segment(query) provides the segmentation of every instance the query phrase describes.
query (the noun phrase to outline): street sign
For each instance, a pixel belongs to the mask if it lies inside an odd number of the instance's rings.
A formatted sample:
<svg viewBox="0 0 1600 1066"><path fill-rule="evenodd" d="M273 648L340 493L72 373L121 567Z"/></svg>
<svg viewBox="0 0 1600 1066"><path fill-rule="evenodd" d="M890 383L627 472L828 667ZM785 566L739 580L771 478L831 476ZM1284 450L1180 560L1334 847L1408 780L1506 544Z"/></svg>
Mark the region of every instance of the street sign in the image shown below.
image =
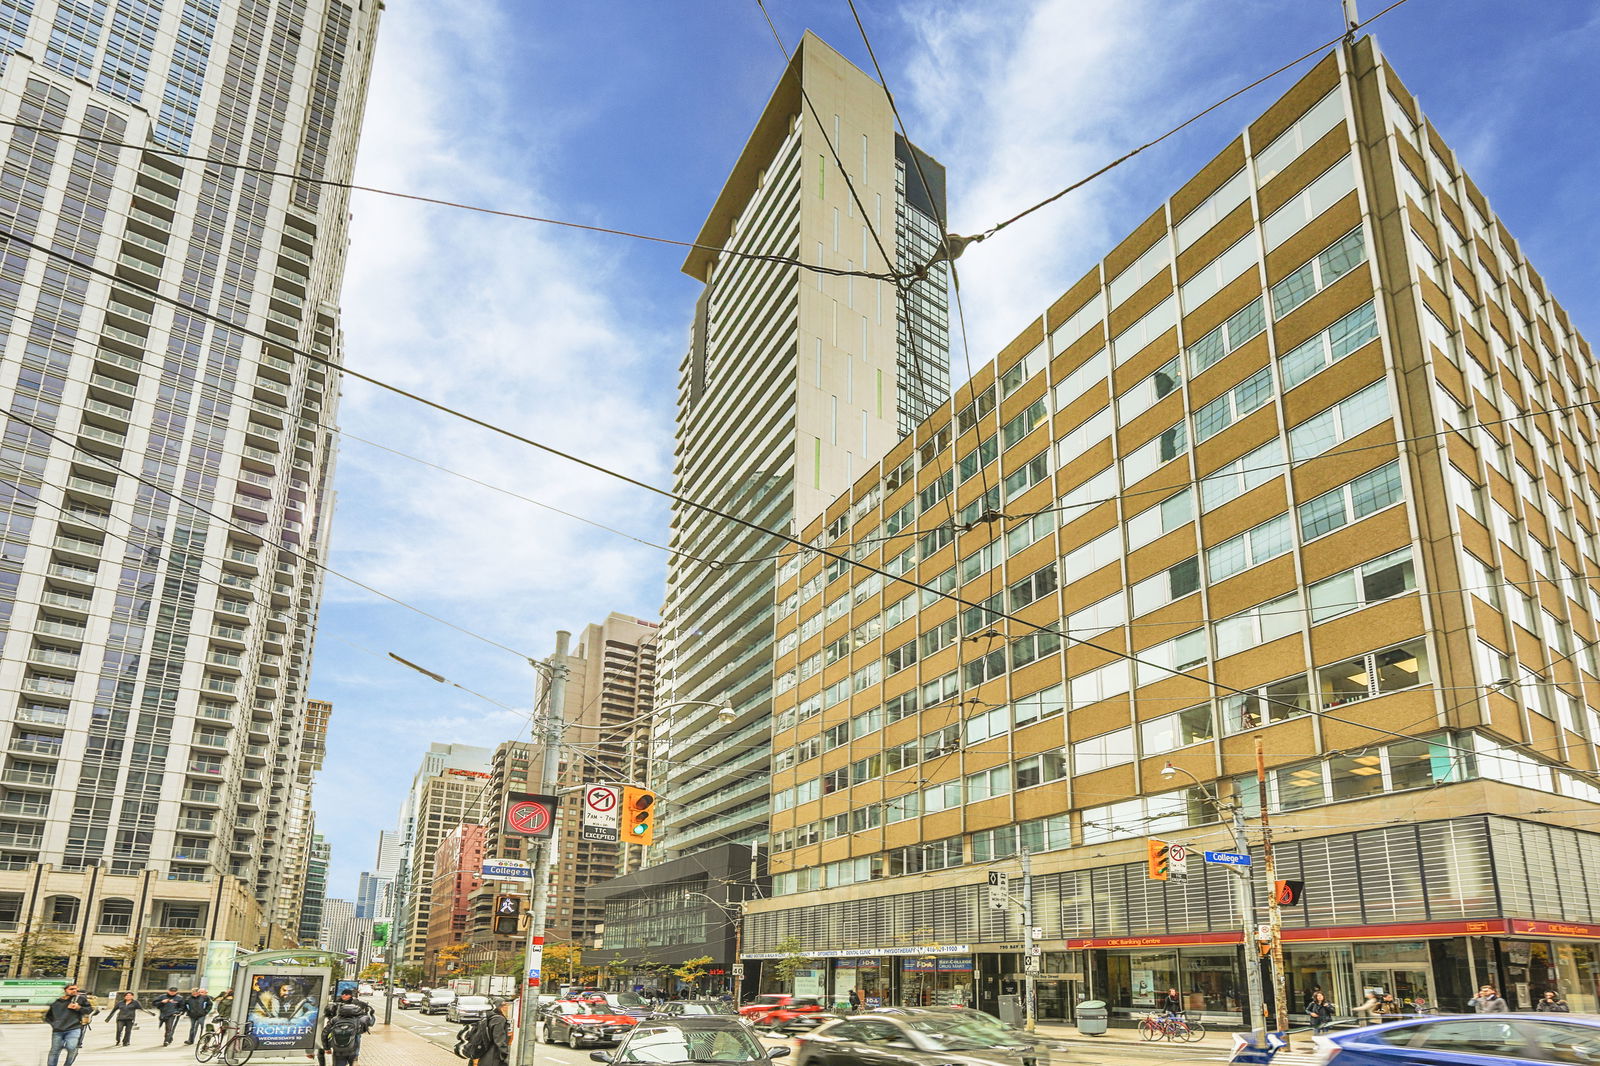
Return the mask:
<svg viewBox="0 0 1600 1066"><path fill-rule="evenodd" d="M1009 906L1008 883L1008 875L1001 871L989 871L988 876L988 893L987 898L989 908L997 910L1006 910Z"/></svg>
<svg viewBox="0 0 1600 1066"><path fill-rule="evenodd" d="M1205 851L1204 856L1205 863L1232 866L1252 866L1251 857L1247 854L1223 852Z"/></svg>
<svg viewBox="0 0 1600 1066"><path fill-rule="evenodd" d="M1040 958L1032 954L1028 954L1023 957L1023 968L1024 972L1038 972L1040 967Z"/></svg>
<svg viewBox="0 0 1600 1066"><path fill-rule="evenodd" d="M580 823L580 840L615 843L619 841L619 831L622 790L621 786L605 785L586 785L584 789Z"/></svg>
<svg viewBox="0 0 1600 1066"><path fill-rule="evenodd" d="M508 797L505 819L505 832L538 839L550 839L554 832L554 814L559 800L554 796L512 793Z"/></svg>
<svg viewBox="0 0 1600 1066"><path fill-rule="evenodd" d="M1168 847L1168 866L1170 877L1174 879L1186 879L1188 875L1187 865L1188 855L1187 845L1179 843L1171 843Z"/></svg>
<svg viewBox="0 0 1600 1066"><path fill-rule="evenodd" d="M532 873L530 865L523 860L511 859L489 859L484 862L481 869L481 876L487 880L531 880Z"/></svg>
<svg viewBox="0 0 1600 1066"><path fill-rule="evenodd" d="M1043 939L1044 933L1043 927L1039 926L1033 926L1030 930L1030 938L1033 940L1039 940Z"/></svg>
<svg viewBox="0 0 1600 1066"><path fill-rule="evenodd" d="M740 977L744 976L744 964L735 962L731 965L730 970L732 976L736 977Z"/></svg>

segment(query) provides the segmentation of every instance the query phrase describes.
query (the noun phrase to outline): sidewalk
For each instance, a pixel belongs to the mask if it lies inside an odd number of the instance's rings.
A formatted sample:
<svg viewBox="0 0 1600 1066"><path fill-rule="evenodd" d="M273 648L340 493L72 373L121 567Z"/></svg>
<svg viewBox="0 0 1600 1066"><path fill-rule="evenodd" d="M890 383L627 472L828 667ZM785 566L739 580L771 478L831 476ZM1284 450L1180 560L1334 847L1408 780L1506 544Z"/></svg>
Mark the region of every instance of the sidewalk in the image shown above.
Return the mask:
<svg viewBox="0 0 1600 1066"><path fill-rule="evenodd" d="M137 1027L127 1048L113 1045L111 1025L94 1025L74 1066L197 1066L192 1047L177 1040L170 1046L161 1046L158 1027L152 1022ZM363 1036L360 1066L461 1066L452 1052L403 1027L379 1025ZM17 1023L0 1026L0 1066L44 1066L50 1043L50 1029L42 1023ZM291 1052L267 1058L259 1051L250 1061L314 1063L315 1053Z"/></svg>

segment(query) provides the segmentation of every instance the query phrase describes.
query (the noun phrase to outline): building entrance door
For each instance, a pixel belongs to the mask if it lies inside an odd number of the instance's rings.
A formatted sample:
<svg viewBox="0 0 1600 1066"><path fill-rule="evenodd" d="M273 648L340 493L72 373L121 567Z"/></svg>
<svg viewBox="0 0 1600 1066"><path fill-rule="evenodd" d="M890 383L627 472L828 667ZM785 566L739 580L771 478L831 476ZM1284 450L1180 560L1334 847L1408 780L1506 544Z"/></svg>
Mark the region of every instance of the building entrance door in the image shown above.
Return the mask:
<svg viewBox="0 0 1600 1066"><path fill-rule="evenodd" d="M1418 997L1422 997L1429 1008L1434 1005L1428 970L1419 969L1362 967L1358 972L1359 993L1365 994L1369 992L1380 998L1386 993L1392 995L1405 1009L1414 1006Z"/></svg>

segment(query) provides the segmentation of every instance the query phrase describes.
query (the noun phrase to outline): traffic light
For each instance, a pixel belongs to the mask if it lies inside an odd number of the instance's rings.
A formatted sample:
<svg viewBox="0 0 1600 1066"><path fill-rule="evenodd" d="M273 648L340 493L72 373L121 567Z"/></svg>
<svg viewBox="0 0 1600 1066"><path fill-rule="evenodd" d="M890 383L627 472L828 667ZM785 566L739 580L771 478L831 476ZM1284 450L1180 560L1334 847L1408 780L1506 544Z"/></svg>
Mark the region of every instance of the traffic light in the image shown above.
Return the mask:
<svg viewBox="0 0 1600 1066"><path fill-rule="evenodd" d="M1161 881L1168 881L1170 877L1169 850L1167 842L1152 838L1147 840L1147 875L1149 879Z"/></svg>
<svg viewBox="0 0 1600 1066"><path fill-rule="evenodd" d="M1292 906L1301 902L1303 894L1304 884L1303 880L1276 880L1274 884L1274 897L1279 906Z"/></svg>
<svg viewBox="0 0 1600 1066"><path fill-rule="evenodd" d="M511 894L497 894L495 900L492 928L494 935L515 936L519 931L520 918L523 904L523 896Z"/></svg>
<svg viewBox="0 0 1600 1066"><path fill-rule="evenodd" d="M653 844L657 796L651 790L626 785L623 790L622 811L622 841L643 846Z"/></svg>

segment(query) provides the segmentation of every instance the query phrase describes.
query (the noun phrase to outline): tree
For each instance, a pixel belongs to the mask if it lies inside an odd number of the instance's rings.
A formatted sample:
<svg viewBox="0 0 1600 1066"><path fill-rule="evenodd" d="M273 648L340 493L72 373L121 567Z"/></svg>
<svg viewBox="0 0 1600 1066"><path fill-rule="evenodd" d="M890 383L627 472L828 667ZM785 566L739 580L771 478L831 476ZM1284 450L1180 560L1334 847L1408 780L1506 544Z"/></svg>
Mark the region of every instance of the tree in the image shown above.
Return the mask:
<svg viewBox="0 0 1600 1066"><path fill-rule="evenodd" d="M414 964L404 964L396 966L395 973L396 981L401 985L410 987L419 985L423 978L423 966Z"/></svg>
<svg viewBox="0 0 1600 1066"><path fill-rule="evenodd" d="M442 973L454 972L460 969L461 959L469 945L464 942L455 942L439 949L436 953L437 968Z"/></svg>
<svg viewBox="0 0 1600 1066"><path fill-rule="evenodd" d="M706 975L708 965L715 960L711 956L702 956L685 961L671 970L672 974L694 988L699 980Z"/></svg>
<svg viewBox="0 0 1600 1066"><path fill-rule="evenodd" d="M553 974L561 973L569 984L573 982L576 972L582 966L582 948L579 944L568 942L545 944L543 951L543 969Z"/></svg>
<svg viewBox="0 0 1600 1066"><path fill-rule="evenodd" d="M69 933L36 928L26 932L19 932L0 942L0 953L9 955L12 961L11 971L14 976L51 977L64 977L72 954L76 949L76 941Z"/></svg>
<svg viewBox="0 0 1600 1066"><path fill-rule="evenodd" d="M380 963L372 963L363 969L358 977L362 980L371 981L384 978L387 972L386 964Z"/></svg>
<svg viewBox="0 0 1600 1066"><path fill-rule="evenodd" d="M777 943L775 950L781 956L774 964L773 968L780 981L792 991L799 971L810 969L814 966L817 960L804 955L798 938L792 935Z"/></svg>
<svg viewBox="0 0 1600 1066"><path fill-rule="evenodd" d="M162 963L198 962L200 951L200 941L195 938L164 933L150 932L142 937L144 966L149 967ZM123 972L131 975L129 979L130 987L136 987L144 975L130 973L140 953L141 938L136 936L106 949L107 956L117 959Z"/></svg>

